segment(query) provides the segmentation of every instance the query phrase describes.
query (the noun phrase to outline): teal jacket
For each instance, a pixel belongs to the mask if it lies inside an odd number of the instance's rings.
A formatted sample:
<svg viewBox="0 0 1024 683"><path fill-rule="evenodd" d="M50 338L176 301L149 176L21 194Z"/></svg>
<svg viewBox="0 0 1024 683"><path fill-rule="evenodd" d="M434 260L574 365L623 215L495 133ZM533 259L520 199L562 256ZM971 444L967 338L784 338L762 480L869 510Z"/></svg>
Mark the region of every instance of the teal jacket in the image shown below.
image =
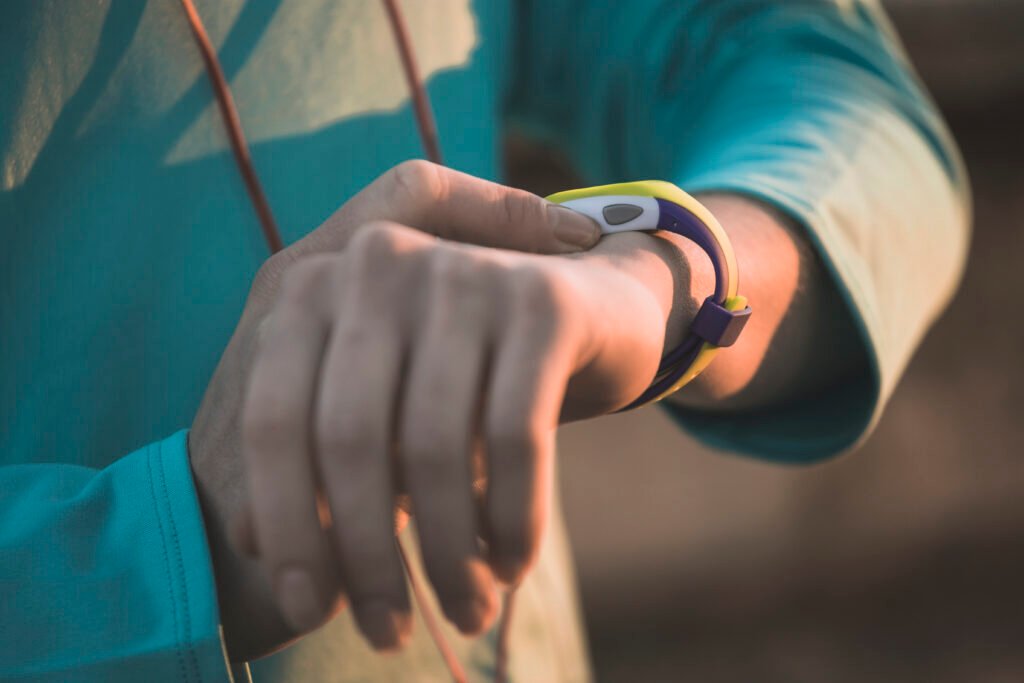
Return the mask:
<svg viewBox="0 0 1024 683"><path fill-rule="evenodd" d="M52 681L231 681L222 651L213 574L187 457L186 432L210 375L232 331L265 248L224 137L202 67L177 0L33 2L20 0L0 8L0 471L0 679ZM692 191L723 189L760 197L800 220L830 270L863 337L864 372L813 400L757 414L677 417L699 437L721 447L770 458L805 461L846 449L868 432L918 342L957 285L969 238L967 186L954 145L908 66L879 8L870 0L581 1L436 0L404 4L435 109L446 162L463 172L500 178L500 137L511 128L564 151L589 184L660 177ZM421 153L397 56L379 3L360 0L208 0L198 3L231 81L253 152L287 242L297 240L386 168ZM262 680L318 680L308 656L265 668ZM348 681L383 676L366 658L336 664Z"/></svg>

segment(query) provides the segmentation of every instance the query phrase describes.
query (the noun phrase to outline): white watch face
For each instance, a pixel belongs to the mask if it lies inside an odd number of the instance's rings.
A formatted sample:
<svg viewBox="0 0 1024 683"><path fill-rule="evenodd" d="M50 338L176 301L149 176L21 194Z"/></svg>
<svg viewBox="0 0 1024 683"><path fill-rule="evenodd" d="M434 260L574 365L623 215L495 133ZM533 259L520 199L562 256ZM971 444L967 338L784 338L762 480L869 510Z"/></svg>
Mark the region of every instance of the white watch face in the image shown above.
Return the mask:
<svg viewBox="0 0 1024 683"><path fill-rule="evenodd" d="M649 231L657 229L660 216L660 209L656 198L627 195L605 195L571 200L561 203L566 207L588 216L597 222L605 234L632 231Z"/></svg>

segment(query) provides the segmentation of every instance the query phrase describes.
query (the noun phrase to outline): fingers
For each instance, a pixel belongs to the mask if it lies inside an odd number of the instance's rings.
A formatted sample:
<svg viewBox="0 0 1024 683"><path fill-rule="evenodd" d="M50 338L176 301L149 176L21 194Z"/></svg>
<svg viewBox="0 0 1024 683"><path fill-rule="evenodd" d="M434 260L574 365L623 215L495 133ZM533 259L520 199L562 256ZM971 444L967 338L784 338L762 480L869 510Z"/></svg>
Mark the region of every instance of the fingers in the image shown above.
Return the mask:
<svg viewBox="0 0 1024 683"><path fill-rule="evenodd" d="M253 533L236 530L241 545L254 546L274 575L283 614L298 628L307 628L325 615L309 606L344 583L359 628L378 650L400 646L411 630L411 613L402 563L394 543L396 485L404 480L416 517L425 568L448 618L465 633L476 633L491 624L498 608L493 576L516 583L535 558L550 497L553 435L576 349L566 331L571 302L556 280L554 261L436 241L416 230L377 221L358 232L342 255L306 258L288 269L255 363L244 424L252 474L250 510ZM480 439L485 443L488 486L482 515L474 494L473 449ZM329 536L317 516L318 484L330 507ZM486 559L478 539L487 539ZM332 549L338 570L330 569Z"/></svg>
<svg viewBox="0 0 1024 683"><path fill-rule="evenodd" d="M526 252L556 254L577 252L594 246L601 237L600 227L589 218L527 192L488 181L422 160L410 160L392 168L355 196L318 229L288 249L297 255L314 251L331 251L343 248L351 238L356 226L375 220L388 220L407 225L449 240Z"/></svg>
<svg viewBox="0 0 1024 683"><path fill-rule="evenodd" d="M526 271L509 283L517 290L504 328L503 341L496 352L484 423L486 437L488 485L485 504L489 560L498 578L510 585L517 584L536 556L548 511L552 478L554 435L571 366L569 344L562 333L562 323L553 305L560 295L554 282Z"/></svg>
<svg viewBox="0 0 1024 683"><path fill-rule="evenodd" d="M260 350L250 375L242 422L242 441L249 487L249 504L252 544L258 547L270 575L279 609L291 628L300 634L312 630L327 617L340 589L327 538L321 526L316 507L316 482L311 449L311 419L314 393L327 326L317 304L330 271L327 261L315 258L290 271L282 287L279 301L260 341Z"/></svg>
<svg viewBox="0 0 1024 683"><path fill-rule="evenodd" d="M410 633L412 621L403 568L394 543L394 498L391 455L394 414L404 350L400 308L394 304L411 293L401 290L405 281L395 264L401 232L389 227L372 226L355 238L346 256L351 266L335 290L345 294L337 303L336 325L325 356L316 422L317 455L334 523L333 529L349 599L359 627L372 645L380 650L399 647Z"/></svg>
<svg viewBox="0 0 1024 683"><path fill-rule="evenodd" d="M498 610L498 599L491 572L480 551L477 509L474 499L471 453L478 416L486 354L489 343L487 291L481 286L482 268L450 250L439 249L431 263L430 295L425 322L413 345L400 428L402 462L405 480L411 495L424 565L446 616L464 633L478 633L491 624Z"/></svg>

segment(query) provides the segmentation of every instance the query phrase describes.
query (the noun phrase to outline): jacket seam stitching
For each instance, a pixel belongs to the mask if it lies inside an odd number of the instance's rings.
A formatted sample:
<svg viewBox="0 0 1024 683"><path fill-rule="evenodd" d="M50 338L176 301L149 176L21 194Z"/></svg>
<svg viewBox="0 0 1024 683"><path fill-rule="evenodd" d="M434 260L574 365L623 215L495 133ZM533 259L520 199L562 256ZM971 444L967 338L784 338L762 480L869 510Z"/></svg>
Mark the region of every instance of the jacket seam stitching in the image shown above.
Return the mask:
<svg viewBox="0 0 1024 683"><path fill-rule="evenodd" d="M187 647L187 656L195 680L202 681L202 677L195 648L190 646L192 640L188 585L181 548L180 539L174 517L173 509L170 505L170 497L167 487L163 458L163 443L157 446L160 455L161 465L159 474L161 491L163 499L168 502L168 518L170 533L173 545L173 552L178 571L177 576L180 583L182 598L183 634L185 643Z"/></svg>
<svg viewBox="0 0 1024 683"><path fill-rule="evenodd" d="M168 553L167 538L160 510L160 504L154 479L155 475L152 464L153 455L151 451L146 459L151 491L161 542L161 547L167 580L168 594L170 600L172 620L174 631L174 649L180 672L184 681L190 680L182 652L179 634L179 624L177 604L175 598L173 573Z"/></svg>

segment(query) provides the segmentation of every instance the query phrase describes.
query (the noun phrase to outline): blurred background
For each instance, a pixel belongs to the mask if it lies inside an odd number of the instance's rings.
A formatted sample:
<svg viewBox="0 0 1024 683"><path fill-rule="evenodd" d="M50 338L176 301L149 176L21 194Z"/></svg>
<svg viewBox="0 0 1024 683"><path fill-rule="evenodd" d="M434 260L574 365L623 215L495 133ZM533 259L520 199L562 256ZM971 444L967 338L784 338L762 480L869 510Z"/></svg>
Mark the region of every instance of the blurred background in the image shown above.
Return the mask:
<svg viewBox="0 0 1024 683"><path fill-rule="evenodd" d="M770 465L704 449L682 434L655 408L576 425L561 431L562 493L576 560L595 671L599 681L806 682L925 681L931 683L1024 682L1024 416L1024 321L1015 313L1024 277L1024 0L891 0L886 3L916 66L946 115L966 157L975 192L975 234L966 277L954 303L926 339L897 390L876 433L860 451L807 469ZM510 156L517 182L540 193L566 186L565 169L545 151L514 144Z"/></svg>

